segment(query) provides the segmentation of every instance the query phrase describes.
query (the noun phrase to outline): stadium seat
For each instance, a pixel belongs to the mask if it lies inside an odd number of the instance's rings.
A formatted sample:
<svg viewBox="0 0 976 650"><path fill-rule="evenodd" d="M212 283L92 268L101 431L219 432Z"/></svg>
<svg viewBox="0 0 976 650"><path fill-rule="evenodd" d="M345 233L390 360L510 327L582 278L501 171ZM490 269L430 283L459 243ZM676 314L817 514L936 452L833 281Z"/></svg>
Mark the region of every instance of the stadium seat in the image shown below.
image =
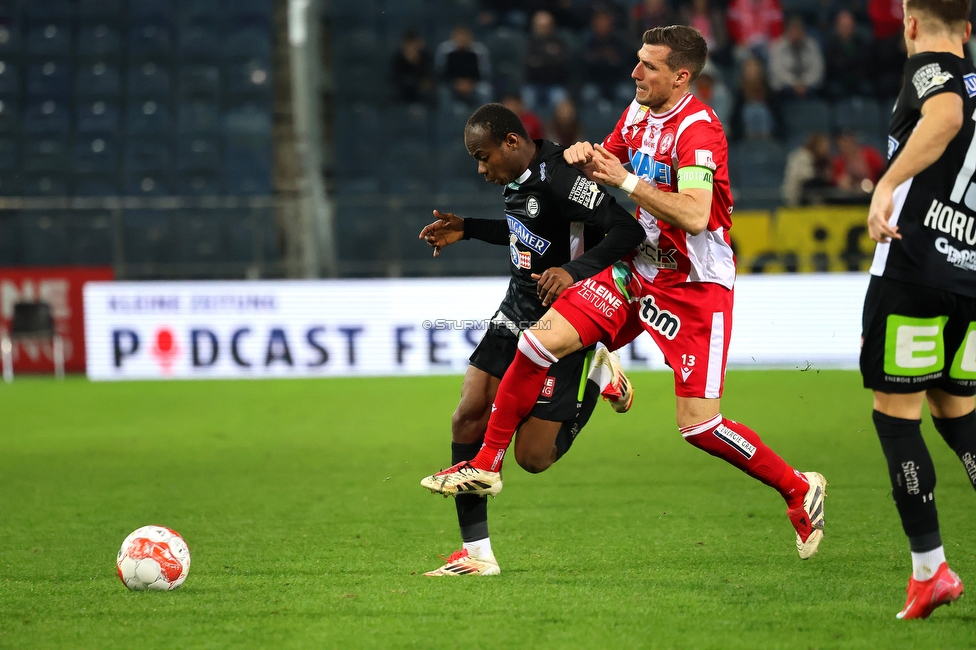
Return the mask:
<svg viewBox="0 0 976 650"><path fill-rule="evenodd" d="M170 214L162 210L126 210L123 215L123 254L126 263L151 263L170 262L173 257L173 235Z"/></svg>
<svg viewBox="0 0 976 650"><path fill-rule="evenodd" d="M232 134L270 134L272 121L270 106L264 106L260 103L250 102L229 109L224 117L224 126L227 133Z"/></svg>
<svg viewBox="0 0 976 650"><path fill-rule="evenodd" d="M78 56L84 59L97 59L118 57L121 51L121 38L118 30L108 24L97 24L80 28L77 51Z"/></svg>
<svg viewBox="0 0 976 650"><path fill-rule="evenodd" d="M24 2L23 6L26 17L33 23L39 21L60 20L64 21L71 17L71 4L69 0L29 0L29 2Z"/></svg>
<svg viewBox="0 0 976 650"><path fill-rule="evenodd" d="M407 105L397 104L388 106L383 113L382 122L389 137L393 140L398 140L408 139L430 141L430 114L425 106L418 104L411 104Z"/></svg>
<svg viewBox="0 0 976 650"><path fill-rule="evenodd" d="M169 28L162 24L149 23L136 26L130 29L128 38L129 44L128 54L131 59L142 60L150 59L158 61L169 57L172 53L172 46Z"/></svg>
<svg viewBox="0 0 976 650"><path fill-rule="evenodd" d="M31 95L38 95L56 97L64 97L70 94L71 87L69 65L53 61L47 61L43 63L32 64L28 67L27 88L27 93Z"/></svg>
<svg viewBox="0 0 976 650"><path fill-rule="evenodd" d="M176 222L176 231L178 244L177 261L187 263L220 262L225 258L223 238L223 224L216 214L205 212L193 212L183 215Z"/></svg>
<svg viewBox="0 0 976 650"><path fill-rule="evenodd" d="M224 219L228 260L247 263L256 262L259 255L266 262L277 258L277 241L273 213L267 208L252 208L225 212Z"/></svg>
<svg viewBox="0 0 976 650"><path fill-rule="evenodd" d="M192 61L215 62L222 59L223 39L221 34L208 25L204 24L196 24L186 26L180 30L178 41L178 55L182 61Z"/></svg>
<svg viewBox="0 0 976 650"><path fill-rule="evenodd" d="M877 101L870 98L853 97L837 102L833 107L833 124L836 129L850 129L861 134L873 144L876 140L881 120L881 109Z"/></svg>
<svg viewBox="0 0 976 650"><path fill-rule="evenodd" d="M337 66L346 65L352 62L372 62L382 52L377 32L372 29L355 29L338 33L333 42L334 58Z"/></svg>
<svg viewBox="0 0 976 650"><path fill-rule="evenodd" d="M156 24L173 23L174 13L172 0L129 0L128 7L128 12L129 20L134 24L158 23Z"/></svg>
<svg viewBox="0 0 976 650"><path fill-rule="evenodd" d="M227 90L230 95L240 97L262 96L270 97L272 90L270 68L264 66L256 61L245 63L232 63L225 66L227 81Z"/></svg>
<svg viewBox="0 0 976 650"><path fill-rule="evenodd" d="M20 264L19 215L16 211L0 211L0 267ZM0 175L0 196L8 196L5 185L4 178Z"/></svg>
<svg viewBox="0 0 976 650"><path fill-rule="evenodd" d="M132 196L166 196L171 195L173 186L171 174L165 171L140 173L132 170L127 170L124 177L124 194Z"/></svg>
<svg viewBox="0 0 976 650"><path fill-rule="evenodd" d="M270 22L272 13L272 0L235 0L228 4L225 11L228 20L234 22L251 22L266 23Z"/></svg>
<svg viewBox="0 0 976 650"><path fill-rule="evenodd" d="M225 184L229 193L249 195L271 195L271 136L253 135L229 135L226 140L224 162Z"/></svg>
<svg viewBox="0 0 976 650"><path fill-rule="evenodd" d="M593 142L602 142L605 137L613 131L620 117L620 111L609 102L603 100L591 103L587 103L581 106L579 115L584 137Z"/></svg>
<svg viewBox="0 0 976 650"><path fill-rule="evenodd" d="M377 66L369 63L352 63L334 69L335 86L337 95L343 97L345 101L361 102L359 101L378 102L387 92L384 84L378 81L376 72Z"/></svg>
<svg viewBox="0 0 976 650"><path fill-rule="evenodd" d="M130 96L153 97L166 97L170 91L169 70L157 62L145 62L140 65L131 66L128 75L128 86L127 91Z"/></svg>
<svg viewBox="0 0 976 650"><path fill-rule="evenodd" d="M118 20L122 13L120 4L120 0L78 0L78 17L84 22L113 21Z"/></svg>
<svg viewBox="0 0 976 650"><path fill-rule="evenodd" d="M22 175L21 189L24 196L33 197L63 197L69 195L69 176L65 174L43 173L26 173Z"/></svg>
<svg viewBox="0 0 976 650"><path fill-rule="evenodd" d="M27 37L27 55L34 58L65 58L69 56L71 51L71 29L68 23L47 23L30 28Z"/></svg>
<svg viewBox="0 0 976 650"><path fill-rule="evenodd" d="M0 133L4 133L19 132L22 128L20 121L20 114L16 101L10 97L5 99L0 99Z"/></svg>
<svg viewBox="0 0 976 650"><path fill-rule="evenodd" d="M153 172L167 173L172 167L172 154L169 140L148 138L132 138L127 142L125 156L125 167L128 172L133 172L138 175Z"/></svg>
<svg viewBox="0 0 976 650"><path fill-rule="evenodd" d="M34 134L43 133L60 134L65 137L70 130L71 122L70 108L66 100L54 98L33 98L28 102L25 112L24 124L26 132Z"/></svg>
<svg viewBox="0 0 976 650"><path fill-rule="evenodd" d="M127 112L126 129L128 133L136 135L154 135L164 137L173 130L173 125L169 110L165 104L150 100L130 103Z"/></svg>
<svg viewBox="0 0 976 650"><path fill-rule="evenodd" d="M219 172L211 172L195 170L193 171L179 172L177 190L180 195L195 196L217 196L224 195L222 176Z"/></svg>
<svg viewBox="0 0 976 650"><path fill-rule="evenodd" d="M20 163L18 153L18 141L13 138L5 137L7 138L0 138L0 173L6 174L18 170Z"/></svg>
<svg viewBox="0 0 976 650"><path fill-rule="evenodd" d="M87 138L80 138L75 144L73 150L73 169L76 174L86 175L103 174L107 175L117 173L119 157L118 147L113 139L106 137L91 137Z"/></svg>
<svg viewBox="0 0 976 650"><path fill-rule="evenodd" d="M24 147L24 168L25 172L60 173L67 172L70 168L70 160L68 154L68 145L63 137L51 137L41 136L26 139Z"/></svg>
<svg viewBox="0 0 976 650"><path fill-rule="evenodd" d="M435 117L435 141L438 146L450 145L463 148L463 132L468 119L473 111L469 108L453 102L439 109Z"/></svg>
<svg viewBox="0 0 976 650"><path fill-rule="evenodd" d="M239 60L248 61L256 59L265 65L270 65L271 57L271 37L267 27L246 27L229 33L226 38L222 50L227 60Z"/></svg>
<svg viewBox="0 0 976 650"><path fill-rule="evenodd" d="M179 72L179 91L182 96L202 96L215 97L219 95L221 76L219 67L214 65L192 64L181 66Z"/></svg>
<svg viewBox="0 0 976 650"><path fill-rule="evenodd" d="M19 70L17 66L11 62L5 61L0 61L0 96L20 95L20 79Z"/></svg>
<svg viewBox="0 0 976 650"><path fill-rule="evenodd" d="M775 209L779 205L781 198L781 189L786 157L786 153L783 147L773 141L745 141L734 146L730 151L730 179L735 193L736 205L743 209Z"/></svg>
<svg viewBox="0 0 976 650"><path fill-rule="evenodd" d="M19 26L4 22L0 24L0 57L7 59L14 57L20 58L22 54L21 49L21 40Z"/></svg>
<svg viewBox="0 0 976 650"><path fill-rule="evenodd" d="M39 213L31 211L21 213L19 217L19 226L21 250L20 260L22 264L38 266L55 266L64 265L69 262L69 245L68 234L63 215L52 213Z"/></svg>
<svg viewBox="0 0 976 650"><path fill-rule="evenodd" d="M221 126L221 115L219 105L215 100L199 98L181 101L179 108L178 128L181 133L212 132Z"/></svg>
<svg viewBox="0 0 976 650"><path fill-rule="evenodd" d="M115 196L119 194L118 179L117 175L99 174L76 174L74 177L74 192L76 196L85 197L104 197Z"/></svg>
<svg viewBox="0 0 976 650"><path fill-rule="evenodd" d="M182 0L180 4L180 12L181 20L184 25L191 23L198 22L216 23L225 15L221 0Z"/></svg>
<svg viewBox="0 0 976 650"><path fill-rule="evenodd" d="M80 102L77 107L77 133L100 133L115 134L120 128L119 106L114 102L99 99L97 100Z"/></svg>
<svg viewBox="0 0 976 650"><path fill-rule="evenodd" d="M786 139L793 141L805 139L807 135L817 132L829 134L831 130L829 105L825 101L814 99L786 102L782 108L782 114L786 129Z"/></svg>
<svg viewBox="0 0 976 650"><path fill-rule="evenodd" d="M96 211L70 215L68 224L70 247L70 263L76 265L99 266L111 265L114 261L113 231L112 216L108 212Z"/></svg>
<svg viewBox="0 0 976 650"><path fill-rule="evenodd" d="M213 136L197 135L189 138L181 138L178 145L178 167L180 171L195 171L218 172L221 167L221 154L220 139Z"/></svg>
<svg viewBox="0 0 976 650"><path fill-rule="evenodd" d="M101 62L96 63L83 65L76 74L76 94L80 96L92 96L105 97L118 95L121 88L119 69L115 66Z"/></svg>

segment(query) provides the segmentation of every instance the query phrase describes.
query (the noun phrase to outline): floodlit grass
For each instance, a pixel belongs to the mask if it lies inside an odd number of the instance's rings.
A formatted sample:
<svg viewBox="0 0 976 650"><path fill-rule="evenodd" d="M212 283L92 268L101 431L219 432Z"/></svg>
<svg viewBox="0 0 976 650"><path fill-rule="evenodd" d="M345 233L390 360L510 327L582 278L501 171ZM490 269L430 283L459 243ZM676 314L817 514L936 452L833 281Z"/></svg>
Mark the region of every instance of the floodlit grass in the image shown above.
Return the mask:
<svg viewBox="0 0 976 650"><path fill-rule="evenodd" d="M970 599L938 610L929 621L896 622L910 568L908 549L890 498L885 464L870 421L870 399L856 372L800 371L729 372L723 414L751 425L794 466L821 471L830 482L826 507L827 534L817 557L799 561L783 503L776 493L683 442L674 425L671 377L660 373L635 375L637 398L632 412L621 417L602 404L568 456L543 475L528 475L509 459L503 493L490 504L492 540L503 574L493 578L424 578L421 574L459 546L453 504L418 487L420 477L449 463L449 420L460 390L460 377L334 380L92 384L84 380L21 379L0 389L0 647L199 647L612 648L720 648L973 647L976 611ZM115 554L127 533L151 522L174 527L186 538L194 558L186 585L173 593L129 593L115 576ZM976 526L973 494L960 464L926 421L925 430L939 473L938 501L949 560L962 577L976 585Z"/></svg>

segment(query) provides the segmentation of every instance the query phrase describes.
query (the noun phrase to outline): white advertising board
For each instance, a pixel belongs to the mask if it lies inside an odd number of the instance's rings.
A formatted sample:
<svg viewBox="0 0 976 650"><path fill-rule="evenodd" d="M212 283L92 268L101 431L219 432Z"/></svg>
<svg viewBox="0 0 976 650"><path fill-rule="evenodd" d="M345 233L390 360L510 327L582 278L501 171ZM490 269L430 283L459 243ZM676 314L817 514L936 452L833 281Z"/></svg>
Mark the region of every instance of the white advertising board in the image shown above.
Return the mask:
<svg viewBox="0 0 976 650"><path fill-rule="evenodd" d="M463 373L467 360L504 295L507 278L452 278L448 279L310 281L95 282L85 284L84 303L88 377L95 380L409 375ZM800 366L855 367L858 361L861 307L868 275L865 274L743 276L737 280L730 367ZM626 367L641 369L665 369L662 356L646 333L620 352Z"/></svg>

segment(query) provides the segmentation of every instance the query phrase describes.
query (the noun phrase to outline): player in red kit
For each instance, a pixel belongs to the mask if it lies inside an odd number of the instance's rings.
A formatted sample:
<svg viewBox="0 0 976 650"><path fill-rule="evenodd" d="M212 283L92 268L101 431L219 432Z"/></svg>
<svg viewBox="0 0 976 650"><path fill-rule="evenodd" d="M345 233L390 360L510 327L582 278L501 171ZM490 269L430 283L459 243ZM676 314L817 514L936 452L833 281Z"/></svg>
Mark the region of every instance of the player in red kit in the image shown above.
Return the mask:
<svg viewBox="0 0 976 650"><path fill-rule="evenodd" d="M551 363L598 340L615 350L647 330L674 371L677 425L686 441L776 489L787 502L787 514L795 529L797 550L803 560L815 554L823 534L823 506L826 482L820 473L795 471L747 426L722 416L720 409L731 329L735 264L729 238L733 206L728 178L727 144L720 122L712 110L689 93L689 87L704 66L708 50L700 32L684 25L647 30L632 77L636 80L636 97L602 145L577 143L563 153L568 163L584 167L593 180L625 190L639 206L638 215L647 237L638 249L611 267L566 289L536 326L525 331L519 341L518 354L499 385L482 449L475 458L423 479L422 486L446 494L481 490L500 481L502 460L518 424L532 408ZM627 173L622 163L630 163L633 173Z"/></svg>

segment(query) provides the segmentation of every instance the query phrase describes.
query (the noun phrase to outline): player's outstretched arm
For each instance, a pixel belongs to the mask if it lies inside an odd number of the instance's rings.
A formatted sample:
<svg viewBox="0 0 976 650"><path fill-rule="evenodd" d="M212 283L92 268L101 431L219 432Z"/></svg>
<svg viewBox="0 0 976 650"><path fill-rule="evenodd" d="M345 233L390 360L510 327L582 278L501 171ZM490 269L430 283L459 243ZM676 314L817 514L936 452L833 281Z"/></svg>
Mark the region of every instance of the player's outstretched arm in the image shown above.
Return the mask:
<svg viewBox="0 0 976 650"><path fill-rule="evenodd" d="M434 209L433 214L437 220L423 228L419 236L423 240L434 249L433 256L437 258L442 248L461 240L464 235L464 220L452 213L443 213Z"/></svg>
<svg viewBox="0 0 976 650"><path fill-rule="evenodd" d="M648 183L638 181L632 186L628 185L629 174L618 159L600 145L594 146L593 161L596 168L593 176L600 182L610 186L624 189L637 204L659 219L678 227L693 235L701 233L708 225L711 209L712 191L693 187L676 192L662 192ZM634 183L635 177L629 182Z"/></svg>
<svg viewBox="0 0 976 650"><path fill-rule="evenodd" d="M893 193L898 186L923 171L939 159L963 125L963 99L955 93L946 92L931 97L925 101L921 108L921 117L900 153L879 181L873 194L868 218L868 227L871 238L879 243L886 243L893 239L902 239L897 227L888 223L894 208Z"/></svg>

